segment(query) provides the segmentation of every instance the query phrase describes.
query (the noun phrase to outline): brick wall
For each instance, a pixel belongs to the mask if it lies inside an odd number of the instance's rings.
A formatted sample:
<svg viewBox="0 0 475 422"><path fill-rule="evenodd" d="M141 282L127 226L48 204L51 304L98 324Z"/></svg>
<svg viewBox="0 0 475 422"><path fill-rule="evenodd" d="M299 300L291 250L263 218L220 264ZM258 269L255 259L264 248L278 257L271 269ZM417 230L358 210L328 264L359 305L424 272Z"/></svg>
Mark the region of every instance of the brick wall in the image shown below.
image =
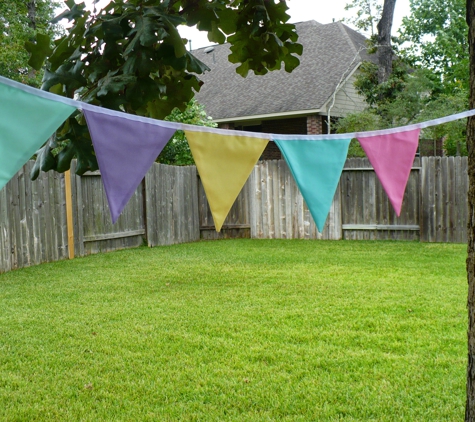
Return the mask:
<svg viewBox="0 0 475 422"><path fill-rule="evenodd" d="M266 160L264 161L273 160L278 160L282 159L282 155L280 150L277 145L273 142L269 142L264 151L260 159L261 160Z"/></svg>
<svg viewBox="0 0 475 422"><path fill-rule="evenodd" d="M309 115L311 116L307 116L307 134L322 134L323 132L323 118L325 117L318 115Z"/></svg>

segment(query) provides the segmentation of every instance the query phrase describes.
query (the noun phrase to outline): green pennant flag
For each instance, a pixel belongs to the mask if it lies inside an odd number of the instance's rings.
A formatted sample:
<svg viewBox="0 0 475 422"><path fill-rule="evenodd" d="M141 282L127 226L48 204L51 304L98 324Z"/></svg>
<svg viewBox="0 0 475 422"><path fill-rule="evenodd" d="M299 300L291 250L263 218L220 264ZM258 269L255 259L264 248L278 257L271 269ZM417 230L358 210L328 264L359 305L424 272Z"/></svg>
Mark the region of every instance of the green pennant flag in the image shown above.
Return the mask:
<svg viewBox="0 0 475 422"><path fill-rule="evenodd" d="M58 102L42 98L13 87L5 85L0 83L0 189L2 189L5 185L16 173L34 154L37 150L76 109L75 107Z"/></svg>
<svg viewBox="0 0 475 422"><path fill-rule="evenodd" d="M320 233L322 232L347 156L350 139L299 140L275 140L274 140L282 152L303 197L315 222Z"/></svg>

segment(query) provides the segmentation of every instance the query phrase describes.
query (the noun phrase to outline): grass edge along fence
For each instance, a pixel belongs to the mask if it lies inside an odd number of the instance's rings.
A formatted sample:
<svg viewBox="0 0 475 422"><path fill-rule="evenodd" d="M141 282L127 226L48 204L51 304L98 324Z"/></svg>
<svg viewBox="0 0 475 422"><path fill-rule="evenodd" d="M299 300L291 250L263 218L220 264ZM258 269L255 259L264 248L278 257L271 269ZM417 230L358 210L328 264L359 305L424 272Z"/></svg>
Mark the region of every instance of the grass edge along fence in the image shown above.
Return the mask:
<svg viewBox="0 0 475 422"><path fill-rule="evenodd" d="M55 172L41 173L36 182L29 179L32 162L26 164L0 193L0 272L67 258L72 250L67 242L74 238L74 255L78 256L140 246L145 243L149 246L165 245L211 239L245 237L264 239L303 239L420 240L426 242L466 242L467 202L468 178L466 157L423 157L415 160L408 183L400 217L396 216L368 160L364 159L348 159L342 174L323 232L319 233L285 162L281 161L266 161L258 163L232 208L221 232L216 234L204 190L194 166L180 167L154 164L115 225L111 223L108 206L99 172L89 173L81 177L74 175L74 162L71 171L72 227L68 229L66 207L66 177Z"/></svg>

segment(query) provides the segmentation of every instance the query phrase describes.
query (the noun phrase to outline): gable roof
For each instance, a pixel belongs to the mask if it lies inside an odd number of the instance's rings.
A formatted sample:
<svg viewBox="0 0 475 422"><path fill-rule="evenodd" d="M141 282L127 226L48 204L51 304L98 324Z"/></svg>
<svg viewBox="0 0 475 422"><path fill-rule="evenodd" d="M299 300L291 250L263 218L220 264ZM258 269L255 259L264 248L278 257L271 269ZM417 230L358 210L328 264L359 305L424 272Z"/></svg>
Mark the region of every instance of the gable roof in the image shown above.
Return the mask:
<svg viewBox="0 0 475 422"><path fill-rule="evenodd" d="M303 54L299 58L301 63L292 73L288 73L283 69L270 72L266 75L256 76L252 71L245 79L235 72L236 65L229 62L227 57L230 53L229 44L217 45L213 46L214 50L208 53L210 47L194 50L193 54L210 67L211 71L199 77L205 83L195 98L204 105L208 114L215 120L229 120L250 117L272 115L284 113L295 114L305 110L315 112L323 108L340 83L350 76L363 60L375 60L367 54L366 38L340 22L321 24L315 21L296 23L296 30L299 36L298 42L303 45Z"/></svg>

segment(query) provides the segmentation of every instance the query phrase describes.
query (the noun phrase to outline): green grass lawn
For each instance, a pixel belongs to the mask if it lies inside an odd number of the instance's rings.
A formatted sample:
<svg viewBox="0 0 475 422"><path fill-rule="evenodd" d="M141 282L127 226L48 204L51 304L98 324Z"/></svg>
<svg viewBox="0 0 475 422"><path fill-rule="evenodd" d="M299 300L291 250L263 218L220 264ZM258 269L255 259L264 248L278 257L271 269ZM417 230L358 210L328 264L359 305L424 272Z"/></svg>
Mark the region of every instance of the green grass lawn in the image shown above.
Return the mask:
<svg viewBox="0 0 475 422"><path fill-rule="evenodd" d="M150 249L140 248L32 267L0 275L0 421L456 421L464 420L466 349L466 245L399 242L232 240L205 242Z"/></svg>

